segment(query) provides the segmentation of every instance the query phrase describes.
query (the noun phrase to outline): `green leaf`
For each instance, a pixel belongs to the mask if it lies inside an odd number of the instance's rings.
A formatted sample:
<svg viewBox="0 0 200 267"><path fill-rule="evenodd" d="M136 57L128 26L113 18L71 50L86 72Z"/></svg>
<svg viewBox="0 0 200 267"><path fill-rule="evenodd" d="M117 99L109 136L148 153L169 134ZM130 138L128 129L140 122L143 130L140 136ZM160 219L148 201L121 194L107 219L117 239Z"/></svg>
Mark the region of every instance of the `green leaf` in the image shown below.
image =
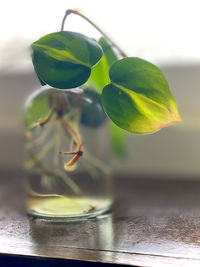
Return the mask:
<svg viewBox="0 0 200 267"><path fill-rule="evenodd" d="M107 118L101 103L101 97L98 93L87 88L88 89L84 89L82 99L82 110L81 119L80 121L83 125L96 128L101 126L105 121Z"/></svg>
<svg viewBox="0 0 200 267"><path fill-rule="evenodd" d="M109 75L109 69L112 63L116 60L117 60L117 57L111 45L104 37L101 37L98 42L101 46L103 50L104 53L101 59L92 69L90 77L88 81L88 85L91 86L93 86L101 93L104 87L110 82Z"/></svg>
<svg viewBox="0 0 200 267"><path fill-rule="evenodd" d="M66 31L62 31L49 34L41 38L37 41L32 44L32 58L34 67L37 74L40 80L44 83L48 84L53 87L63 89L67 89L77 87L83 84L87 81L89 77L91 72L91 68L101 59L103 53L101 48L99 44L93 40L79 33L72 32Z"/></svg>
<svg viewBox="0 0 200 267"><path fill-rule="evenodd" d="M39 81L42 86L46 85L46 83L42 80L41 79L36 71L36 68L35 70L36 74L38 79L39 79Z"/></svg>
<svg viewBox="0 0 200 267"><path fill-rule="evenodd" d="M109 74L111 82L103 89L102 98L102 103L107 114L116 125L130 132L140 134L151 133L155 132L172 123L180 120L177 109L176 103L171 93L166 79L160 70L156 66L145 60L137 58L124 58L124 59L117 61L111 66Z"/></svg>

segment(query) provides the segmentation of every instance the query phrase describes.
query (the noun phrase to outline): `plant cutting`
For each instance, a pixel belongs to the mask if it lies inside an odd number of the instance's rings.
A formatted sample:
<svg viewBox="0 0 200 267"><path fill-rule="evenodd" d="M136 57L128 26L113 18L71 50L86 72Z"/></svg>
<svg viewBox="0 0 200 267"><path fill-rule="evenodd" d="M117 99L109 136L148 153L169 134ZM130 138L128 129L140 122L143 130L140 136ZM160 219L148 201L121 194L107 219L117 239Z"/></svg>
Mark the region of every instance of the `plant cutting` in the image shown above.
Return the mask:
<svg viewBox="0 0 200 267"><path fill-rule="evenodd" d="M97 26L79 11L70 9L66 11L62 22L61 31L48 34L42 37L31 45L32 60L35 71L41 83L41 88L34 93L27 101L25 109L25 134L27 158L25 165L29 172L29 176L26 181L26 190L28 195L27 204L27 212L34 216L56 220L96 216L110 209L112 202L112 198L110 190L110 169L107 163L109 157L107 137L109 120L113 122L115 140L119 140L120 133L119 128L137 134L146 134L155 132L171 124L180 120L175 100L170 91L167 80L158 67L143 59L135 57L128 57L116 43ZM103 35L98 41L76 32L64 31L64 26L66 19L70 14L78 15L90 23ZM115 141L115 146L119 148L119 142Z"/></svg>

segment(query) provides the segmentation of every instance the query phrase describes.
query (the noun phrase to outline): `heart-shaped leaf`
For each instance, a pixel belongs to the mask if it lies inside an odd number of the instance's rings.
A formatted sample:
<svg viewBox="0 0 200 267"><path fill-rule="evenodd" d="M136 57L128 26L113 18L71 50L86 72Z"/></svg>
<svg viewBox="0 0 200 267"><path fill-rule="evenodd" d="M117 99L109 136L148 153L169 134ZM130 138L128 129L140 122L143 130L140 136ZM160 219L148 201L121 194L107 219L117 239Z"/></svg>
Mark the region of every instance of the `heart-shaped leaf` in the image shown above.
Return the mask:
<svg viewBox="0 0 200 267"><path fill-rule="evenodd" d="M137 58L126 58L114 62L110 69L109 75L110 77L111 83L105 87L104 87L102 95L102 102L106 112L113 122L117 124L120 127L132 133L142 134L155 132L172 123L180 120L177 109L176 103L171 93L166 79L160 70L156 66L145 60Z"/></svg>
<svg viewBox="0 0 200 267"><path fill-rule="evenodd" d="M91 72L91 68L101 59L103 52L99 44L93 40L79 33L72 32L68 31L62 31L49 34L43 37L37 41L32 44L32 58L34 67L37 74L39 78L44 84L48 84L56 88L67 89L77 87L83 84L87 81L89 77Z"/></svg>

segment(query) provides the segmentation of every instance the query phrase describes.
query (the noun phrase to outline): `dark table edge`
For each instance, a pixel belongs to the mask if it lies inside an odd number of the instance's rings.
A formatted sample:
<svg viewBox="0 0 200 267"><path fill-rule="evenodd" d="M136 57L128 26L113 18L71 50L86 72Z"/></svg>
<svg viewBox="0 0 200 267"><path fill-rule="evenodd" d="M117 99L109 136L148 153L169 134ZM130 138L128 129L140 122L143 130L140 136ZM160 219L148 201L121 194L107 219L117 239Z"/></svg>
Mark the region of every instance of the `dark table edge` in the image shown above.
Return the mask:
<svg viewBox="0 0 200 267"><path fill-rule="evenodd" d="M54 254L52 257L52 247L31 246L24 244L22 249L13 245L14 246L10 246L10 252L7 245L6 251L1 250L0 255L12 256L16 256L36 258L59 259L69 260L73 260L89 262L96 262L112 264L120 264L132 266L139 266L143 267L146 266L151 267L160 266L158 267L165 266L200 266L200 259L191 258L175 257L159 255L143 254L138 253L118 252L98 250L93 250L78 248L70 248L62 247L54 248Z"/></svg>

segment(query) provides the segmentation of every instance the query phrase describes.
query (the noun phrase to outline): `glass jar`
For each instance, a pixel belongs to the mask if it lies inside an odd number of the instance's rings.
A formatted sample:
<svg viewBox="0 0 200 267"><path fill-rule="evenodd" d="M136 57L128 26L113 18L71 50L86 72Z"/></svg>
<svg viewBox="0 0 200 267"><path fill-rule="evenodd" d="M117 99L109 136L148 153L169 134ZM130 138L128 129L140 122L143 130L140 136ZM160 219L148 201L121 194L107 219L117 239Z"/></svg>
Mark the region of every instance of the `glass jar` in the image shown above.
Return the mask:
<svg viewBox="0 0 200 267"><path fill-rule="evenodd" d="M27 171L27 177L25 183L25 187L27 195L27 213L37 217L55 220L77 219L96 216L110 209L112 203L111 176L110 169L108 165L109 154L108 123L106 116L101 105L99 94L92 90L79 88L67 90L60 90L46 86L43 87L31 95L31 97L27 100L25 108L25 146L26 154L25 167Z"/></svg>

